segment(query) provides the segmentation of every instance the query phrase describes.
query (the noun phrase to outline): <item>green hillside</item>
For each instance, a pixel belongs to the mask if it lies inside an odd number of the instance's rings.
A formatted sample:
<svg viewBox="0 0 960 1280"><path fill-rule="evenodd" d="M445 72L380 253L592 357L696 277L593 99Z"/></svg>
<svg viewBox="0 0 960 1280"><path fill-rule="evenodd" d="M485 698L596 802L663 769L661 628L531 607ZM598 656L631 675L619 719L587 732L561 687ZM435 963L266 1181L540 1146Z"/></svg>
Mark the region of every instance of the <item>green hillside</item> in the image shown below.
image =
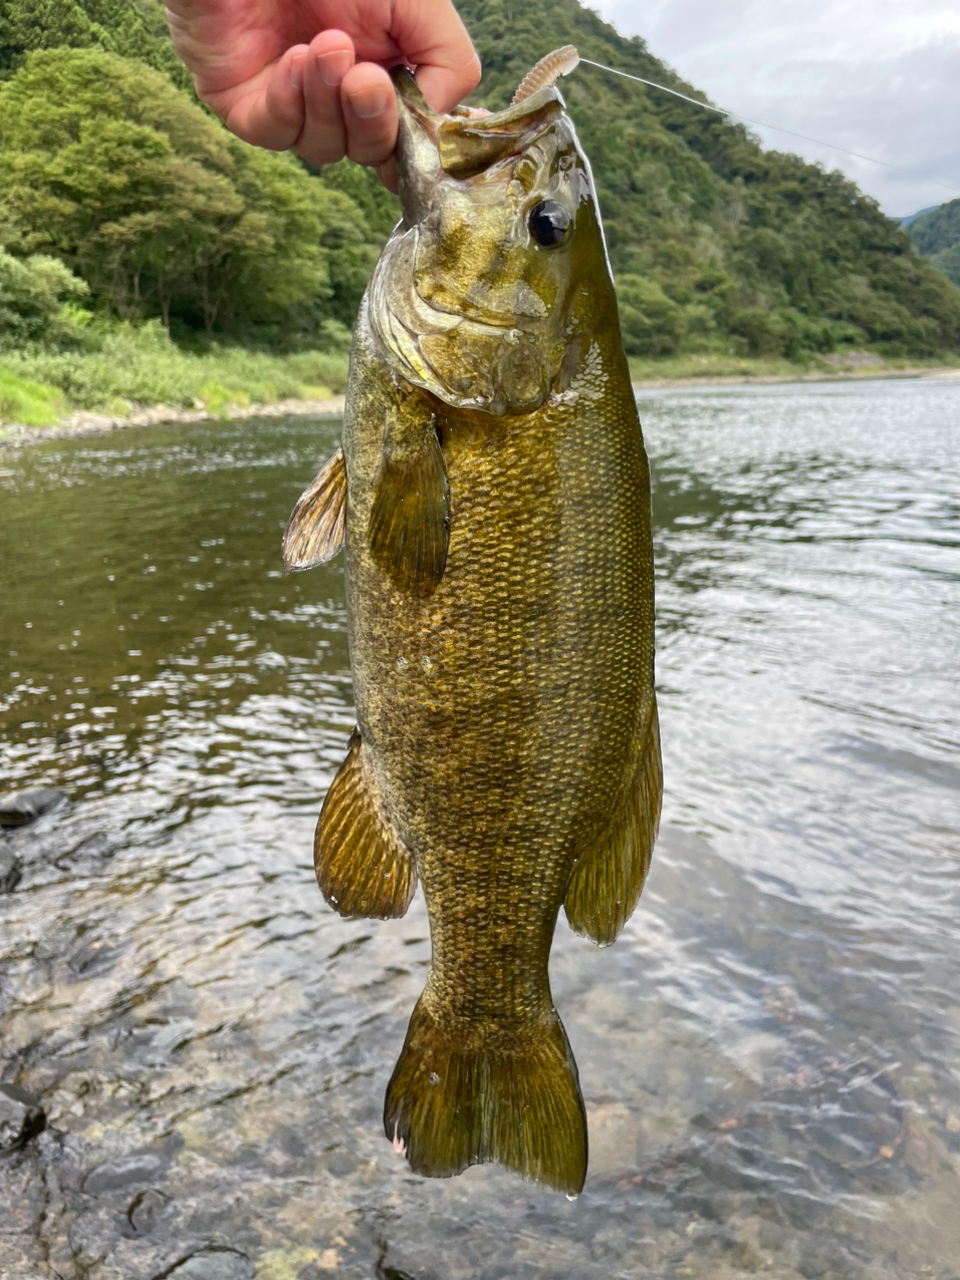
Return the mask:
<svg viewBox="0 0 960 1280"><path fill-rule="evenodd" d="M0 0L0 349L97 350L115 323L159 319L180 343L231 342L277 351L342 347L369 271L396 215L396 202L377 186L372 173L344 163L321 171L240 144L198 103L166 37L159 0ZM698 353L807 359L836 350L868 348L886 356L912 360L955 359L960 352L960 293L914 247L909 235L843 176L760 146L743 127L654 89L584 66L561 85L594 168L620 299L626 348L634 356L654 358ZM635 39L626 39L575 0L463 0L459 7L485 65L477 102L503 107L526 70L552 47L575 42L582 55L701 97Z"/></svg>
<svg viewBox="0 0 960 1280"><path fill-rule="evenodd" d="M848 345L905 355L927 356L960 348L960 295L914 252L908 236L848 179L786 154L764 151L743 128L665 93L583 66L563 83L563 91L593 164L614 268L618 275L627 349L650 354L733 344L757 353L796 355ZM458 5L485 65L480 97L500 104L528 66L550 47L571 41L583 56L707 100L651 54L640 38L626 39L575 0L537 0L520 8L506 0L464 0Z"/></svg>
<svg viewBox="0 0 960 1280"><path fill-rule="evenodd" d="M910 223L909 234L918 252L926 257L955 284L960 285L960 199L956 199L919 215Z"/></svg>

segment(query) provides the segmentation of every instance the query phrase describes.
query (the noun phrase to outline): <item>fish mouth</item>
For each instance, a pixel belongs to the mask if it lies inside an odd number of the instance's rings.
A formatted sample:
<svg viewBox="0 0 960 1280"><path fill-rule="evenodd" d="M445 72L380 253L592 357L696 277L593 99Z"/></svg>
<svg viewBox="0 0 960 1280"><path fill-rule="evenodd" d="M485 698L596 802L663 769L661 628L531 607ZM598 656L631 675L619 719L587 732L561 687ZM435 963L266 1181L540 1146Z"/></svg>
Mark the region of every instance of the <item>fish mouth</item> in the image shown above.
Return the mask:
<svg viewBox="0 0 960 1280"><path fill-rule="evenodd" d="M435 112L428 104L409 69L401 65L390 71L398 97L399 125L397 148L399 192L406 220L407 198L421 195L410 202L420 206L422 199L421 189L445 176L455 179L467 179L481 174L500 161L523 151L558 119L564 109L563 99L556 87L545 87L500 111L491 113L460 106L446 114Z"/></svg>

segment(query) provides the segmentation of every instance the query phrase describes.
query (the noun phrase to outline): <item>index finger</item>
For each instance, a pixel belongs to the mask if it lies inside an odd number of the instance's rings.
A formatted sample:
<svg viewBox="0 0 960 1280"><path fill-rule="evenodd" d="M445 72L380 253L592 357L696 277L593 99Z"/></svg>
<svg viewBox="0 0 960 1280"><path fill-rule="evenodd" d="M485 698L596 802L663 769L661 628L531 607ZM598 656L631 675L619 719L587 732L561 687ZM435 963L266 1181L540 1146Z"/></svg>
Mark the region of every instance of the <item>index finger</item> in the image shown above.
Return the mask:
<svg viewBox="0 0 960 1280"><path fill-rule="evenodd" d="M407 60L416 68L416 80L427 101L438 112L450 111L479 84L481 71L480 62L466 29L450 0L435 0L431 5L418 0L400 0L394 8L394 24L391 34Z"/></svg>

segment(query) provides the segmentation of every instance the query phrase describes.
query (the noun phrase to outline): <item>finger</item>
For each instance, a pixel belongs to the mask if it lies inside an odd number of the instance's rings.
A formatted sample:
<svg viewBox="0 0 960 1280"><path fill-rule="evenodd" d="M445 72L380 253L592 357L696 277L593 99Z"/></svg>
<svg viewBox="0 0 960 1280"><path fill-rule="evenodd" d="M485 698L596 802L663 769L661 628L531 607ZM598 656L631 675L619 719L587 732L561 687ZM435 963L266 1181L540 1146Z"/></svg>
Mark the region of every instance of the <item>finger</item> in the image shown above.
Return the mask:
<svg viewBox="0 0 960 1280"><path fill-rule="evenodd" d="M450 111L479 84L481 69L479 59L460 17L449 0L438 3L397 5L393 35L408 61L415 66L417 83L430 105L439 112Z"/></svg>
<svg viewBox="0 0 960 1280"><path fill-rule="evenodd" d="M302 45L289 49L282 57L242 84L226 90L198 94L223 121L232 132L245 141L271 150L284 150L290 147L301 132L303 121L302 66L307 47Z"/></svg>
<svg viewBox="0 0 960 1280"><path fill-rule="evenodd" d="M301 157L319 166L334 163L346 154L346 131L341 102L341 88L344 77L354 65L355 57L353 42L347 34L337 29L320 33L311 43L305 65L304 88L305 115L303 129L294 148Z"/></svg>
<svg viewBox="0 0 960 1280"><path fill-rule="evenodd" d="M268 82L262 108L255 124L259 131L258 145L275 150L286 150L293 146L303 128L305 113L303 91L305 64L308 54L307 45L298 45L288 50L277 63Z"/></svg>
<svg viewBox="0 0 960 1280"><path fill-rule="evenodd" d="M350 70L341 86L341 99L347 134L347 155L359 164L381 165L391 154L397 141L398 115L395 92L389 76L384 69L372 63L361 63Z"/></svg>

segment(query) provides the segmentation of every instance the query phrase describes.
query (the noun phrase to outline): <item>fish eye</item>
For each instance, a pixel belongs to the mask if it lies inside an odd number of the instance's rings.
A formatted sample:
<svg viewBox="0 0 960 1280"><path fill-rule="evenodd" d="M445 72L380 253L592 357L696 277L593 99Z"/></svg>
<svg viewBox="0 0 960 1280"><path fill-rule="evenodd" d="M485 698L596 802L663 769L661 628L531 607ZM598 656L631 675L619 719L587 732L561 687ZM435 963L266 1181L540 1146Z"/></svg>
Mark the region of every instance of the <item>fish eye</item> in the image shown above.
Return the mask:
<svg viewBox="0 0 960 1280"><path fill-rule="evenodd" d="M563 242L572 219L566 208L555 200L545 200L535 204L528 214L528 226L532 239L541 247L554 247Z"/></svg>

